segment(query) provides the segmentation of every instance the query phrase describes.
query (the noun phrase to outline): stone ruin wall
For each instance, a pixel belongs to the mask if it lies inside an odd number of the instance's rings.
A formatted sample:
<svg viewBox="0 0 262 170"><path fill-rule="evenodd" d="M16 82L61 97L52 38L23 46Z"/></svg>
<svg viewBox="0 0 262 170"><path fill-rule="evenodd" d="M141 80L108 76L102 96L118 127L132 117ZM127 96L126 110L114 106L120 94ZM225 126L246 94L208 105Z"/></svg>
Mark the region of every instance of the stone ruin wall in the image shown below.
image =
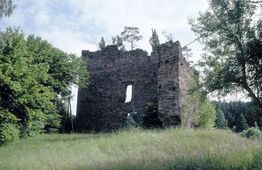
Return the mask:
<svg viewBox="0 0 262 170"><path fill-rule="evenodd" d="M77 118L78 127L79 131L92 131L96 132L105 131L111 131L123 127L127 114L133 111L139 115L139 122L143 121L148 105L156 100L158 104L158 117L163 126L178 125L180 122L181 106L188 90L191 69L182 54L179 42L168 42L163 44L149 56L145 51L139 49L131 51L119 51L116 46L111 45L102 50L94 52L82 51L82 55L86 61L90 76L88 88L79 89L78 95ZM127 85L132 85L133 89L132 94L132 101L125 104L126 90Z"/></svg>
<svg viewBox="0 0 262 170"><path fill-rule="evenodd" d="M187 128L193 127L192 120L193 115L196 111L196 103L192 103L190 100L189 90L194 86L191 85L195 84L195 85L199 83L198 80L199 76L199 72L194 69L195 68L190 67L190 64L186 61L185 57L181 57L180 61L179 62L179 98L180 116L181 120L183 116L183 127L189 127ZM190 106L190 108L186 113L183 109L184 105Z"/></svg>

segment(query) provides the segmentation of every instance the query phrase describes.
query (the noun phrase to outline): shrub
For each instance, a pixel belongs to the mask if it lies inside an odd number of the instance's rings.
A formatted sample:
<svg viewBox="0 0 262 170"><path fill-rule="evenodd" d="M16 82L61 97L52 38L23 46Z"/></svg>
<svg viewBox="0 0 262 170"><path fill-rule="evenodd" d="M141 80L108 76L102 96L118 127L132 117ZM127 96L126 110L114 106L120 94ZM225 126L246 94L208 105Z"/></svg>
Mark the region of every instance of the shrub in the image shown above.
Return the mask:
<svg viewBox="0 0 262 170"><path fill-rule="evenodd" d="M18 123L18 119L11 113L7 110L4 110L4 109L0 107L0 145L1 145L5 143L15 141L19 139L20 133Z"/></svg>
<svg viewBox="0 0 262 170"><path fill-rule="evenodd" d="M17 141L19 138L19 130L16 125L9 123L5 124L1 124L0 127L0 145L2 145L2 144L14 141Z"/></svg>
<svg viewBox="0 0 262 170"><path fill-rule="evenodd" d="M262 131L259 130L259 129L255 127L250 127L252 128L248 128L248 129L243 131L241 134L242 137L244 137L252 139L262 139Z"/></svg>
<svg viewBox="0 0 262 170"><path fill-rule="evenodd" d="M59 128L61 127L61 117L63 117L55 113L53 114L51 114L47 115L47 119L46 123L47 122L44 129L44 132L49 133L55 133L59 132ZM69 126L70 124L70 130L72 130L71 128L72 124L71 126L71 116L69 119L68 117L68 121L70 122ZM74 121L75 121L75 117L72 118L73 120Z"/></svg>
<svg viewBox="0 0 262 170"><path fill-rule="evenodd" d="M206 99L200 104L198 112L194 114L193 118L193 122L196 126L197 127L209 129L213 128L215 125L216 116L216 112L214 107L211 102Z"/></svg>

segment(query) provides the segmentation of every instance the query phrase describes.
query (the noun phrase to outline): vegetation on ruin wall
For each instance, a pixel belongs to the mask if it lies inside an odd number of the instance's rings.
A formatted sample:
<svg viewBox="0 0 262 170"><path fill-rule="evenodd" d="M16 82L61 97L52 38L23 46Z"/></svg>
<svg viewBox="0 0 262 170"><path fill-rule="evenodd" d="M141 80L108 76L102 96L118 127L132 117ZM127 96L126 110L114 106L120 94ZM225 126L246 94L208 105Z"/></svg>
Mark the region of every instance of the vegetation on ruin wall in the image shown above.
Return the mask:
<svg viewBox="0 0 262 170"><path fill-rule="evenodd" d="M181 119L181 127L194 127L210 129L214 127L215 127L216 115L216 111L214 106L211 102L207 97L206 93L202 89L200 85L199 84L199 75L197 71L192 67L187 69L189 69L190 78L186 81L188 81L188 88L187 93L184 98L182 102L181 113L180 117Z"/></svg>
<svg viewBox="0 0 262 170"><path fill-rule="evenodd" d="M134 129L130 130L107 134L78 134L64 135L58 134L46 135L42 135L22 140L17 143L12 143L6 146L0 147L0 169L72 169L221 169L225 170L230 169L258 169L262 167L262 140L250 140L243 138L231 132L222 130L203 130L181 129L149 130L144 130Z"/></svg>

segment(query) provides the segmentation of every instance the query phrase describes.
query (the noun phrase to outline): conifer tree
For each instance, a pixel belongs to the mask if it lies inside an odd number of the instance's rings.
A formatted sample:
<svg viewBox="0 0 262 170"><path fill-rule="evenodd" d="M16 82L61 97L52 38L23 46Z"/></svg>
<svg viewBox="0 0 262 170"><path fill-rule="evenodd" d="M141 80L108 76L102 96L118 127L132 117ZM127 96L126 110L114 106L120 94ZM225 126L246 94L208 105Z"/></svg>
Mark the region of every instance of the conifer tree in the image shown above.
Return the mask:
<svg viewBox="0 0 262 170"><path fill-rule="evenodd" d="M158 35L157 34L156 29L152 29L152 35L149 40L150 44L151 45L153 50L157 48L160 44Z"/></svg>
<svg viewBox="0 0 262 170"><path fill-rule="evenodd" d="M217 108L216 111L216 127L219 128L226 128L228 123L228 122L225 118L224 112L219 108Z"/></svg>
<svg viewBox="0 0 262 170"><path fill-rule="evenodd" d="M247 129L248 127L248 125L244 116L243 113L241 113L237 121L236 127L236 131L239 132L240 132Z"/></svg>
<svg viewBox="0 0 262 170"><path fill-rule="evenodd" d="M103 37L102 37L100 42L99 43L99 47L102 51L106 46L105 41Z"/></svg>

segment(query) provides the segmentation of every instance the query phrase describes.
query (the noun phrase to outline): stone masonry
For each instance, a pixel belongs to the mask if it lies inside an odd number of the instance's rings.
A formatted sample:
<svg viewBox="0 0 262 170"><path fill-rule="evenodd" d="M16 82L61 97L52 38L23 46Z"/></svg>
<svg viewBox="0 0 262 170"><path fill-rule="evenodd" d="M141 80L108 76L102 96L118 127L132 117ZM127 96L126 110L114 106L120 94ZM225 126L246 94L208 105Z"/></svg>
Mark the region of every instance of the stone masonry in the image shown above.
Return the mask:
<svg viewBox="0 0 262 170"><path fill-rule="evenodd" d="M105 49L94 52L86 51L82 51L82 56L85 60L87 64L90 76L89 83L90 85L86 88L79 89L78 95L77 118L78 130L86 132L95 131L93 132L110 131L115 130L123 127L128 113L133 112L137 112L138 122L143 125L143 118L147 112L148 106L156 99L158 106L157 117L163 126L177 125L181 122L180 118L182 113L181 108L189 87L189 83L191 78L192 70L182 54L179 42L172 43L171 41L161 45L158 49L154 50L150 57L145 51L138 49L131 51L119 51L116 46L112 45L106 47ZM125 103L126 89L127 85L132 85L133 89L131 102Z"/></svg>

